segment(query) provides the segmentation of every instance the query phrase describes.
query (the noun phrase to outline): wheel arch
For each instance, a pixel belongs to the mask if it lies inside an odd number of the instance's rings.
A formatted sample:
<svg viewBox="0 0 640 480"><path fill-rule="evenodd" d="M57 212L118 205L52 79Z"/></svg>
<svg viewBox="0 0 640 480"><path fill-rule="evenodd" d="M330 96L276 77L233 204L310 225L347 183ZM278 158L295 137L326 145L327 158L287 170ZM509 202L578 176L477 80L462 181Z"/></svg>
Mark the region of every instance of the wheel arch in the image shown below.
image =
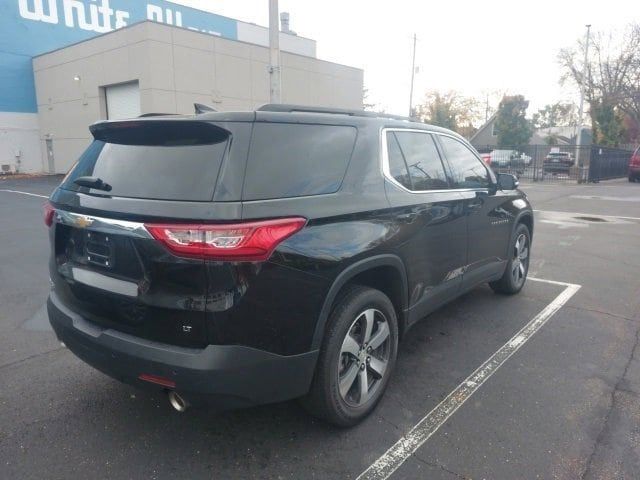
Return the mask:
<svg viewBox="0 0 640 480"><path fill-rule="evenodd" d="M514 232L517 227L517 225L522 223L528 228L530 236L530 242L533 238L534 228L534 222L533 213L530 211L525 211L520 214L516 219L514 223Z"/></svg>
<svg viewBox="0 0 640 480"><path fill-rule="evenodd" d="M406 326L406 313L408 306L408 281L405 266L399 256L391 254L384 254L361 260L350 265L337 275L326 296L316 325L312 342L312 349L319 349L324 336L327 321L334 305L344 287L351 283L377 288L390 297L398 315L399 331L403 332ZM398 285L391 283L391 291L380 288L376 282L379 282L379 275L386 271L394 272L395 280L400 280Z"/></svg>

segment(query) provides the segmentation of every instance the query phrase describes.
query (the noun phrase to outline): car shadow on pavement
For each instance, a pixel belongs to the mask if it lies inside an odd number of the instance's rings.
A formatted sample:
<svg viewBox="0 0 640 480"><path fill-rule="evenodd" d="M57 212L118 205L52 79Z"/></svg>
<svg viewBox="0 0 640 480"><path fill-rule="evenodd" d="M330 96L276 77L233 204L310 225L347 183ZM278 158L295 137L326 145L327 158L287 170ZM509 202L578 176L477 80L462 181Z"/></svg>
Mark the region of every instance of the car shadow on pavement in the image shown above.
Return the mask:
<svg viewBox="0 0 640 480"><path fill-rule="evenodd" d="M113 380L92 369L65 351L52 355L42 373L43 383L23 395L32 395L40 405L31 408L48 411L44 417L23 425L16 434L20 441L0 442L1 457L9 459L5 467L11 478L20 478L24 473L25 449L31 462L48 462L51 478L88 475L98 467L105 477L125 478L308 478L314 475L323 478L343 478L357 475L414 425L468 375L556 296L559 288L530 282L520 296L497 296L486 287L476 289L416 325L402 342L395 374L378 408L361 424L351 429L339 429L309 416L296 401L232 411L218 412L203 408L193 408L182 414L173 411L164 393L141 391ZM63 465L56 461L61 457L69 458Z"/></svg>

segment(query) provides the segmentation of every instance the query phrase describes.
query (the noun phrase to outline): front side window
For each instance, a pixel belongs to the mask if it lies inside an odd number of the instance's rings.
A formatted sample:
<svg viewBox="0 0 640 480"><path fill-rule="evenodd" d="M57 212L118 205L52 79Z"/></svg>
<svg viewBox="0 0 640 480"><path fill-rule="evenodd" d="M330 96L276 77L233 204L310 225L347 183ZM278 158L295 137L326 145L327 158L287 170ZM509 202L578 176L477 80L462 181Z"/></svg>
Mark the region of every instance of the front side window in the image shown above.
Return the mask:
<svg viewBox="0 0 640 480"><path fill-rule="evenodd" d="M427 133L404 131L387 131L387 141L389 161L389 172L400 184L413 191L420 191L445 189L449 187L445 171L435 143L431 135Z"/></svg>
<svg viewBox="0 0 640 480"><path fill-rule="evenodd" d="M446 157L450 165L454 184L454 188L489 188L491 183L488 171L477 156L465 145L461 142L453 138L446 136L440 136L440 140L442 144Z"/></svg>

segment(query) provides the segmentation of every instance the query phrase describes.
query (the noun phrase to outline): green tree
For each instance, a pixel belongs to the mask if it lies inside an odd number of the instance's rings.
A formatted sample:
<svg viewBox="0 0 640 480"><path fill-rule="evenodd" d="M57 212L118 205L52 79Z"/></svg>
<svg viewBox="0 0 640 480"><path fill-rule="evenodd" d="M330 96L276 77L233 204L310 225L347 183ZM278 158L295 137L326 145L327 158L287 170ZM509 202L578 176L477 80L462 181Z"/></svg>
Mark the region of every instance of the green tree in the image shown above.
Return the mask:
<svg viewBox="0 0 640 480"><path fill-rule="evenodd" d="M597 127L598 141L601 145L616 146L625 139L625 130L623 124L623 116L617 107L605 103L591 103L591 114Z"/></svg>
<svg viewBox="0 0 640 480"><path fill-rule="evenodd" d="M528 143L533 133L533 127L530 121L525 118L526 113L529 103L522 95L514 95L512 96L505 96L500 103L496 114L495 127L497 134L498 145L502 147L507 146L511 146L524 145Z"/></svg>

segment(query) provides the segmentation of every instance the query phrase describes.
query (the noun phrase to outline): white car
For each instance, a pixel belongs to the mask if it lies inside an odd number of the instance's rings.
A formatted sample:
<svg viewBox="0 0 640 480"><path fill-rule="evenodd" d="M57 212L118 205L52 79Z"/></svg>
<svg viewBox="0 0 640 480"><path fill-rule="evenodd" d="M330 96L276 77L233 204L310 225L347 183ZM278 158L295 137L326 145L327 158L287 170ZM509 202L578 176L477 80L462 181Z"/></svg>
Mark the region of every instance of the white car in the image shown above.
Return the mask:
<svg viewBox="0 0 640 480"><path fill-rule="evenodd" d="M507 167L511 166L515 167L527 166L531 163L532 157L514 150L500 149L491 151L490 156L491 165L497 167Z"/></svg>

